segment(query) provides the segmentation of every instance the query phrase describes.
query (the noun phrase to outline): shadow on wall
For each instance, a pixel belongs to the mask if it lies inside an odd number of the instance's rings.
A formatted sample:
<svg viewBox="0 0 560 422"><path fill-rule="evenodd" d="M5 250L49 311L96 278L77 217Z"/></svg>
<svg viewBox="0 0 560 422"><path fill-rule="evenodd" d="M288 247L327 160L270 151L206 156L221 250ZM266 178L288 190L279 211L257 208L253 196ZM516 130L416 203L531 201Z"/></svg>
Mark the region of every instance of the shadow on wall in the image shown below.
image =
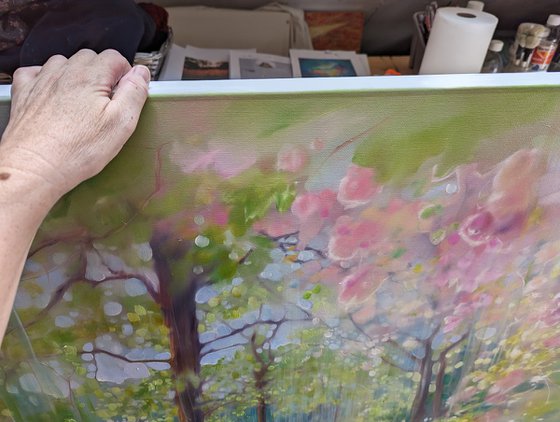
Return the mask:
<svg viewBox="0 0 560 422"><path fill-rule="evenodd" d="M283 0L282 3L308 10L363 10L366 14L366 27L364 33L363 48L364 52L373 55L396 55L407 54L410 47L410 39L412 32L412 14L423 9L427 0L319 0L311 2L304 0ZM486 0L486 10L500 18L499 31L514 31L521 22L529 21L545 23L549 13L560 13L560 8L557 0L541 0L533 2L527 8L527 0ZM155 3L166 6L191 6L203 4L207 6L229 8L242 8L247 9L256 8L271 2L267 0L154 0ZM449 3L464 5L467 1L439 0L438 3L443 6Z"/></svg>

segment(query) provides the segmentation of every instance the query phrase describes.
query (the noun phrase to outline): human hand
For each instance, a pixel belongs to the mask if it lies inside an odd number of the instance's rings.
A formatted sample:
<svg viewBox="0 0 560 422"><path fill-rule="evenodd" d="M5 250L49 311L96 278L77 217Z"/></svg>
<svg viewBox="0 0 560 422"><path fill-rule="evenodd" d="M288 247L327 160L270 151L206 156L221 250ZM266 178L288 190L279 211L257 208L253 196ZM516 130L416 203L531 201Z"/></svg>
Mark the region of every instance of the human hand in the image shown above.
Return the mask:
<svg viewBox="0 0 560 422"><path fill-rule="evenodd" d="M14 75L10 119L0 143L0 168L6 168L43 180L57 198L83 181L100 172L117 154L136 128L139 116L148 94L149 70L143 66L131 67L119 53L113 50L107 50L99 54L89 50L81 50L69 59L62 56L52 56L43 67L36 66L17 69Z"/></svg>

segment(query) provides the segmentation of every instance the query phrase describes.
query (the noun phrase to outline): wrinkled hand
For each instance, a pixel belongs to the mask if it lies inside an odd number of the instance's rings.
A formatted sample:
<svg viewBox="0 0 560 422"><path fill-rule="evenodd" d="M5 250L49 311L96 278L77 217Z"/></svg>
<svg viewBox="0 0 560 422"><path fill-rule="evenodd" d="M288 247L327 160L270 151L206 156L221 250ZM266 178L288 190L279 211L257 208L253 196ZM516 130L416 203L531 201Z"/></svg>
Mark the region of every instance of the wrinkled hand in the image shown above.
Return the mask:
<svg viewBox="0 0 560 422"><path fill-rule="evenodd" d="M52 187L59 196L101 171L117 154L135 129L148 92L149 70L143 66L131 67L119 53L113 50L107 50L99 54L89 50L81 50L69 59L62 56L52 56L44 66L20 68L15 72L12 87L12 98L10 120L0 143L0 168L10 168L41 179Z"/></svg>

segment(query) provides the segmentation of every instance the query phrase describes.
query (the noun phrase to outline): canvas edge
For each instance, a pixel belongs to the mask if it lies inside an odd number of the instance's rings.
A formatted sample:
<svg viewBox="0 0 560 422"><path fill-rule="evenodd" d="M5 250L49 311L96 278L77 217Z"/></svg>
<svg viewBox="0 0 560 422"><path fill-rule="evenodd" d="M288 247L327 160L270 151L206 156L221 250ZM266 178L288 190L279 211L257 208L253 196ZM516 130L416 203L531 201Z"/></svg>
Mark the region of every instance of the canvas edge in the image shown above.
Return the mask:
<svg viewBox="0 0 560 422"><path fill-rule="evenodd" d="M426 75L418 76L387 76L365 77L266 79L238 80L186 81L156 81L151 83L149 91L150 98L186 97L268 95L297 94L319 94L361 92L435 91L475 89L510 88L560 88L560 73L552 73L534 72L532 73L497 74ZM0 85L0 101L10 100L10 85Z"/></svg>
<svg viewBox="0 0 560 422"><path fill-rule="evenodd" d="M328 78L306 78L250 80L183 81L153 82L150 87L150 98L175 96L188 97L221 96L241 96L299 94L340 94L358 92L436 91L476 89L509 88L560 88L560 73L535 73L518 74L473 74L451 75L407 76L350 77Z"/></svg>

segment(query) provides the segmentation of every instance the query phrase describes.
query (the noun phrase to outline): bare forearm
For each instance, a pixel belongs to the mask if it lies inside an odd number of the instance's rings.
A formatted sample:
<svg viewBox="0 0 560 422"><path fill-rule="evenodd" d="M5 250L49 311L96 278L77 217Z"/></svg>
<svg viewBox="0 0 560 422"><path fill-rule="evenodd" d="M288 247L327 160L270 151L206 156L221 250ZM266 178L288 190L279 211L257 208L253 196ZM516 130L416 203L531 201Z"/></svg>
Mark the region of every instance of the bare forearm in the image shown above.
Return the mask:
<svg viewBox="0 0 560 422"><path fill-rule="evenodd" d="M0 146L0 344L4 335L25 261L32 241L41 222L58 197L54 189L38 176L26 173L6 165L7 158Z"/></svg>
<svg viewBox="0 0 560 422"><path fill-rule="evenodd" d="M35 233L49 210L61 196L85 180L95 175L116 155L135 129L142 108L147 97L150 72L144 65L132 67L117 51L106 50L99 54L89 50L82 50L68 59L60 55L51 57L43 66L22 67L15 72L11 89L10 119L0 141L0 342L4 334L25 260Z"/></svg>

